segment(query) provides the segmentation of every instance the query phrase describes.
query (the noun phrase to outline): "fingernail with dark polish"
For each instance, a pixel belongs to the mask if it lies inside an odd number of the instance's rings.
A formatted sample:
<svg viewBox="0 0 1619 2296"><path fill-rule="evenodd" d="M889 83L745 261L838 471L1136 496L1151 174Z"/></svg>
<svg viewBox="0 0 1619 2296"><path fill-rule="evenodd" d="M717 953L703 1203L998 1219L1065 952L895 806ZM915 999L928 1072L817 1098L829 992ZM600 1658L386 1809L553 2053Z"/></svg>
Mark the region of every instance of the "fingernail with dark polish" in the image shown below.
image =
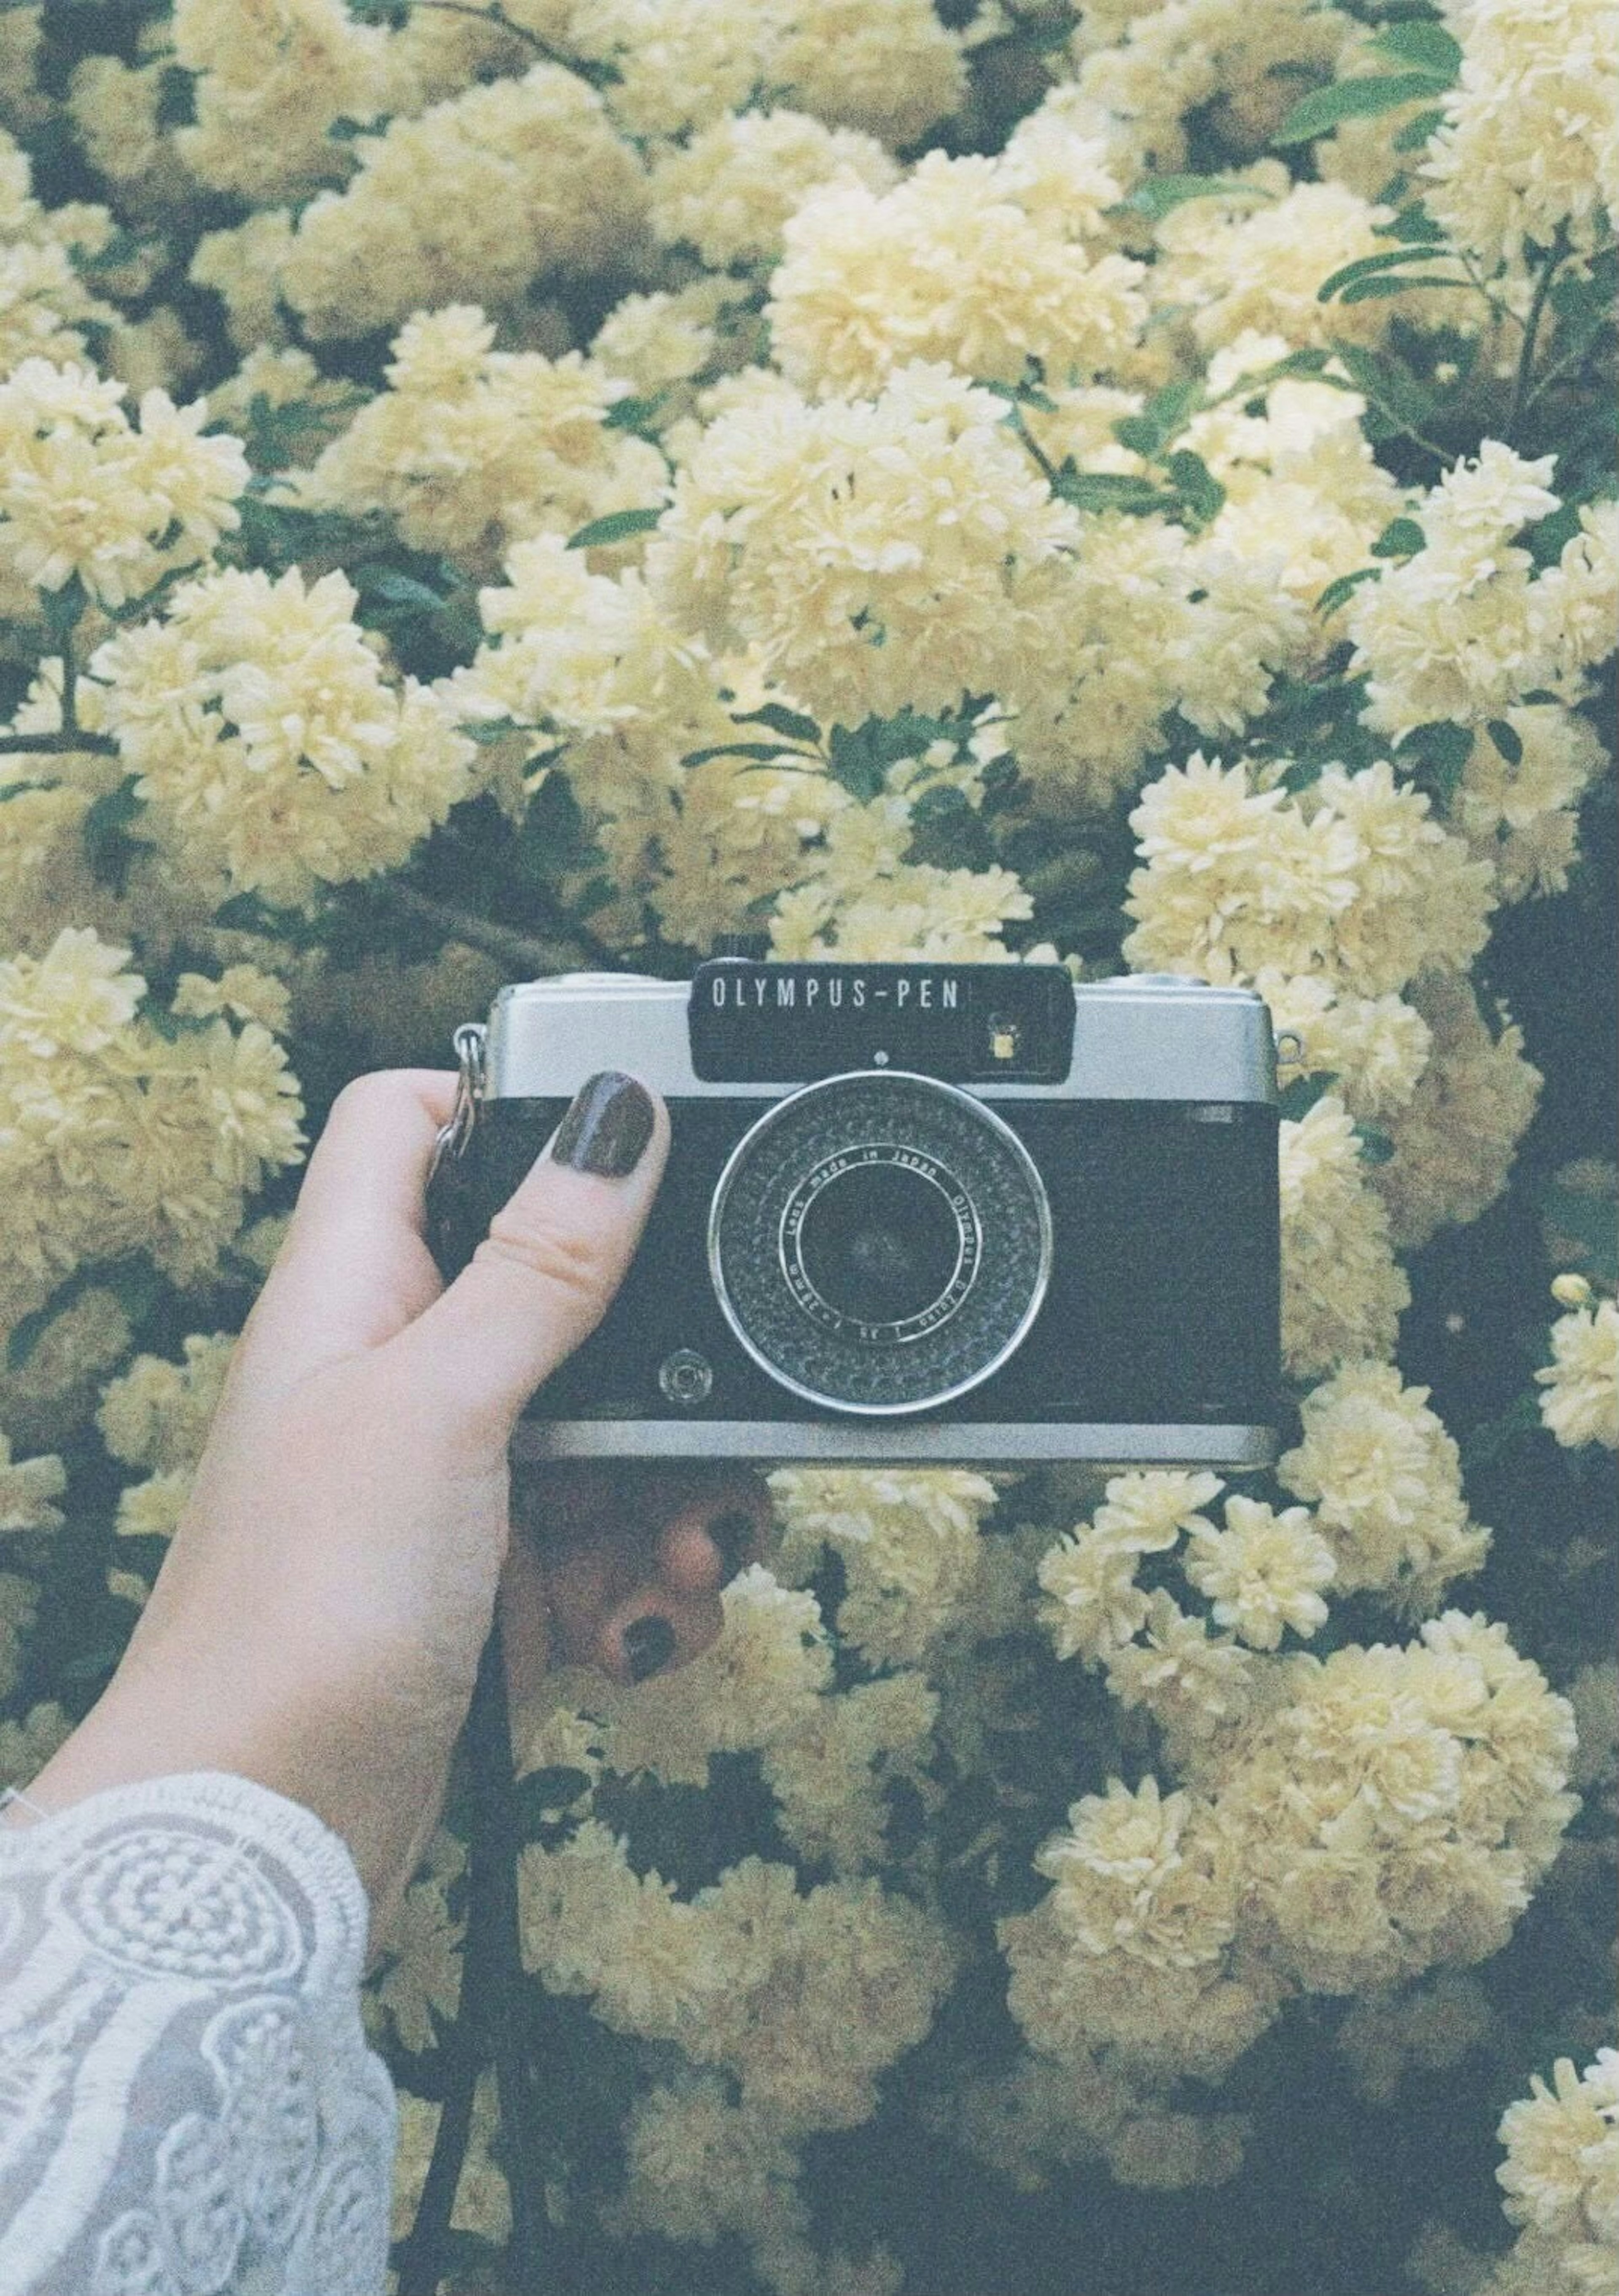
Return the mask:
<svg viewBox="0 0 1619 2296"><path fill-rule="evenodd" d="M664 1668L675 1652L675 1634L667 1620L654 1614L635 1619L624 1629L623 1641L633 1682L641 1683Z"/></svg>
<svg viewBox="0 0 1619 2296"><path fill-rule="evenodd" d="M614 1177L626 1177L635 1168L651 1138L655 1121L654 1103L644 1087L634 1078L618 1071L605 1071L591 1077L575 1096L555 1136L551 1151L552 1160L595 1176Z"/></svg>
<svg viewBox="0 0 1619 2296"><path fill-rule="evenodd" d="M707 1533L719 1553L727 1580L736 1576L745 1566L754 1538L754 1524L751 1517L741 1510L727 1510L715 1517L707 1524Z"/></svg>

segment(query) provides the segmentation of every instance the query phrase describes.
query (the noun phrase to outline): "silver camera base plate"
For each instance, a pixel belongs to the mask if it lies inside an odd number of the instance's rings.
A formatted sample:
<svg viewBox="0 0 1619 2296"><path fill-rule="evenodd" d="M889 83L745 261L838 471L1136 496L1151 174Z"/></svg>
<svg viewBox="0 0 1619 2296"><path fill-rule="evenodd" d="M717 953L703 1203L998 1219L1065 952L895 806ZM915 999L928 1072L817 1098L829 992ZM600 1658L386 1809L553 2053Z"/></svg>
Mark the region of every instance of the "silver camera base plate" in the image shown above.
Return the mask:
<svg viewBox="0 0 1619 2296"><path fill-rule="evenodd" d="M563 1459L683 1460L711 1458L788 1464L810 1461L848 1465L956 1464L1016 1468L1046 1463L1256 1469L1272 1464L1279 1450L1275 1429L1261 1425L942 1423L901 1427L788 1422L550 1420L519 1419L510 1447L512 1461L522 1464Z"/></svg>

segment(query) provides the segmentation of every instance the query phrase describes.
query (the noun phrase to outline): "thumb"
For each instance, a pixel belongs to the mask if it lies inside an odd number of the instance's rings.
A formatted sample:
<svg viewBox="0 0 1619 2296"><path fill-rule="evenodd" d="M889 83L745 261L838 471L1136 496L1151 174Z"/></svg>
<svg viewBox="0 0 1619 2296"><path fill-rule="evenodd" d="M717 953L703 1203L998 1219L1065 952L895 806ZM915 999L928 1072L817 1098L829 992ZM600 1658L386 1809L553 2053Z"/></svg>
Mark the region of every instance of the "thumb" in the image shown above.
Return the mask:
<svg viewBox="0 0 1619 2296"><path fill-rule="evenodd" d="M503 1444L531 1394L593 1332L619 1286L641 1236L667 1156L668 1120L662 1102L632 1077L605 1070L582 1086L551 1141L508 1201L495 1213L472 1259L431 1306L386 1344L404 1379L432 1396L434 1411Z"/></svg>

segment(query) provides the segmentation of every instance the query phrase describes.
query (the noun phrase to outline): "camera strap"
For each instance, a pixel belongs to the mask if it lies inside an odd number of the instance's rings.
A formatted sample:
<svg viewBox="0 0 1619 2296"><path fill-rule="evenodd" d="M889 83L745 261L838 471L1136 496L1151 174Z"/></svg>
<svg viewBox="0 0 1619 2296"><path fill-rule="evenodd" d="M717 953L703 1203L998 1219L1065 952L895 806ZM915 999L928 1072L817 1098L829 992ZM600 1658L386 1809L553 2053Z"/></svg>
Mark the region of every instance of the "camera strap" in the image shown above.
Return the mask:
<svg viewBox="0 0 1619 2296"><path fill-rule="evenodd" d="M487 1027L480 1023L462 1023L454 1031L453 1040L458 1064L456 1092L450 1118L438 1130L429 1175L429 1185L447 1153L459 1158L464 1152L475 1125L486 1079Z"/></svg>
<svg viewBox="0 0 1619 2296"><path fill-rule="evenodd" d="M453 1040L459 1065L456 1089L450 1118L437 1131L426 1186L426 1241L446 1281L455 1272L465 1254L459 1234L458 1212L470 1193L465 1154L475 1129L486 1078L486 1028L480 1023L463 1023L455 1029Z"/></svg>

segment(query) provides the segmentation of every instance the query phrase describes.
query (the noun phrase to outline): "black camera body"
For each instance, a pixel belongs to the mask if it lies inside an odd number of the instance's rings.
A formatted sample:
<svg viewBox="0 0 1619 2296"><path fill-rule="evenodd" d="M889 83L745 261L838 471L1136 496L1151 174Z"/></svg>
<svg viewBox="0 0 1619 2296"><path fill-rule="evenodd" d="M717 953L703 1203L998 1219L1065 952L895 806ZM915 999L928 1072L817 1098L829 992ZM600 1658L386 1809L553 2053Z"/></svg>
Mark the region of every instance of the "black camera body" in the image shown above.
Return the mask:
<svg viewBox="0 0 1619 2296"><path fill-rule="evenodd" d="M463 1265L591 1074L625 1069L663 1094L672 1119L670 1159L636 1259L598 1330L534 1398L516 1431L513 1457L1015 1464L1063 1461L1262 1466L1274 1459L1280 1391L1277 1089L1271 1016L1257 995L1165 975L1075 984L1061 967L1034 964L789 963L721 956L677 983L631 975L577 974L503 988L486 1027L458 1030L469 1095L429 1188L429 1240L446 1278Z"/></svg>

